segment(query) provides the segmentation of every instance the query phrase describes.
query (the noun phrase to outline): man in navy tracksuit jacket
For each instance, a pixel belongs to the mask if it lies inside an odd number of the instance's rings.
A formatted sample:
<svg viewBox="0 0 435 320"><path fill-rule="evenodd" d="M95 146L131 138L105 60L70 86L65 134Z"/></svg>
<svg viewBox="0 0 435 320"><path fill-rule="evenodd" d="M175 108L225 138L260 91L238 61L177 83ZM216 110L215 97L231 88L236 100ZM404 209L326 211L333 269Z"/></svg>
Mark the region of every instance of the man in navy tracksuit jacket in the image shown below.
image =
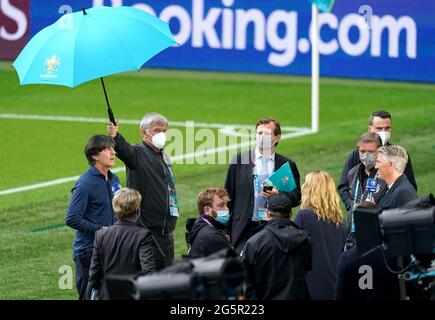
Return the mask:
<svg viewBox="0 0 435 320"><path fill-rule="evenodd" d="M115 162L114 140L110 137L102 135L98 135L90 138L85 147L85 154L91 167L79 177L72 190L72 195L67 212L66 219L66 224L76 230L73 251L73 257L76 267L76 284L79 295L79 299L85 299L85 294L88 280L88 276L94 245L94 235L97 230L113 225L115 221L112 205L113 194L121 187L118 178L115 174L111 173L109 169L113 167Z"/></svg>

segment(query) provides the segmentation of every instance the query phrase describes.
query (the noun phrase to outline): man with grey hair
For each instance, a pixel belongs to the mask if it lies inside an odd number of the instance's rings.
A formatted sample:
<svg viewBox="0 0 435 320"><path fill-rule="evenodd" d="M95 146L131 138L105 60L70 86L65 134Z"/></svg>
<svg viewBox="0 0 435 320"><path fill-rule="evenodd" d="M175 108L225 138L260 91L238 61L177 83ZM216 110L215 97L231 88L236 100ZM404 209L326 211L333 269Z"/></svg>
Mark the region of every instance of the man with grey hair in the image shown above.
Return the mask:
<svg viewBox="0 0 435 320"><path fill-rule="evenodd" d="M417 198L417 195L415 189L409 181L406 175L403 174L408 161L408 156L406 151L403 147L395 145L391 145L387 146L384 146L378 149L376 164L376 168L378 171L379 178L385 181L388 189L385 195L381 198L377 204L377 209L381 211L400 207Z"/></svg>
<svg viewBox="0 0 435 320"><path fill-rule="evenodd" d="M140 208L140 216L138 220L138 225L148 228L151 232L155 243L155 263L157 271L174 263L174 244L173 233L179 213L178 202L173 171L169 158L163 151L166 140L166 134L168 127L168 122L163 115L153 112L145 115L140 124L140 130L142 142L131 146L119 132L119 124L108 123L107 128L108 135L114 138L116 143L115 148L118 157L126 166L127 186L140 192L142 199Z"/></svg>

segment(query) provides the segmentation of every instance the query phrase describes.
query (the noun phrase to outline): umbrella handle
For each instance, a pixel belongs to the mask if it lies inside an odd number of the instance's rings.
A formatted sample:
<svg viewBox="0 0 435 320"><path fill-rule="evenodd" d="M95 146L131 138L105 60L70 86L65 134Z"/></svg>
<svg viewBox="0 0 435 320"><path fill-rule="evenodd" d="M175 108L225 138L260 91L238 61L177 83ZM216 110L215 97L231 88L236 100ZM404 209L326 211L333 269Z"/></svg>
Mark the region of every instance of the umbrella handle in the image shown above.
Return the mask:
<svg viewBox="0 0 435 320"><path fill-rule="evenodd" d="M115 126L116 124L115 119L111 108L109 102L107 94L105 87L104 82L102 77L100 77L104 93L107 105L107 110L110 122L112 122Z"/></svg>
<svg viewBox="0 0 435 320"><path fill-rule="evenodd" d="M110 122L114 124L115 126L116 124L116 122L111 108L107 108L109 109L107 110Z"/></svg>

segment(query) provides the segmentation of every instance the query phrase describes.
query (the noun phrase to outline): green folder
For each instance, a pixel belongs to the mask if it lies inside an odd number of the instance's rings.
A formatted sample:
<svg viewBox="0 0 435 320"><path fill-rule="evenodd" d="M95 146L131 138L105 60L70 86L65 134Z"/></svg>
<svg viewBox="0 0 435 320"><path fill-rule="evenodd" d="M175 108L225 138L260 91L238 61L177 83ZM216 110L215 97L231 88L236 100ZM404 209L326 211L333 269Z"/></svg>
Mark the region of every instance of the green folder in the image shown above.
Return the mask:
<svg viewBox="0 0 435 320"><path fill-rule="evenodd" d="M296 187L296 183L292 172L290 167L289 162L287 162L283 165L268 178L264 182L264 186L274 186L277 190L285 192L289 192L293 191Z"/></svg>

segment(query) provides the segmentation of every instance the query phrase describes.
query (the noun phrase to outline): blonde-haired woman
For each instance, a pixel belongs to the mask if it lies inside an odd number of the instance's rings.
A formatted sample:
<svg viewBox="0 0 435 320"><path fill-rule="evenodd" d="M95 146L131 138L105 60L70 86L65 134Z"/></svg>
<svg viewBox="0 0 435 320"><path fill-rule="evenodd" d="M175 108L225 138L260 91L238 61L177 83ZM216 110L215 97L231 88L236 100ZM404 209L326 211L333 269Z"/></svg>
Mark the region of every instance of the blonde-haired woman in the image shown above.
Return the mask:
<svg viewBox="0 0 435 320"><path fill-rule="evenodd" d="M302 194L301 209L296 216L295 223L304 230L308 231L311 235L313 245L312 270L307 274L306 279L312 299L319 300L335 299L336 268L338 259L342 251L346 238L346 231L343 217L341 212L339 199L334 182L330 174L323 171L312 171L306 176L301 193Z"/></svg>

